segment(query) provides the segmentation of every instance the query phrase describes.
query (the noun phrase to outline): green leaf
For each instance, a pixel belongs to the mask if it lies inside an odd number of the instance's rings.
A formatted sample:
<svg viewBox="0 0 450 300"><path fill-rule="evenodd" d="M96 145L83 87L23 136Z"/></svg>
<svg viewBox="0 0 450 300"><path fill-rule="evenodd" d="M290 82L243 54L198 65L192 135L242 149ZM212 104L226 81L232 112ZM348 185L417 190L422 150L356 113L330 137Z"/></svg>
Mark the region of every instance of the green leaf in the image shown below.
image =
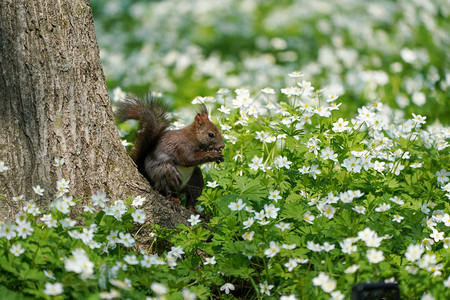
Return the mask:
<svg viewBox="0 0 450 300"><path fill-rule="evenodd" d="M18 292L12 291L3 286L0 285L0 291L1 299L4 300L31 300L36 298L33 298L26 296L20 292Z"/></svg>

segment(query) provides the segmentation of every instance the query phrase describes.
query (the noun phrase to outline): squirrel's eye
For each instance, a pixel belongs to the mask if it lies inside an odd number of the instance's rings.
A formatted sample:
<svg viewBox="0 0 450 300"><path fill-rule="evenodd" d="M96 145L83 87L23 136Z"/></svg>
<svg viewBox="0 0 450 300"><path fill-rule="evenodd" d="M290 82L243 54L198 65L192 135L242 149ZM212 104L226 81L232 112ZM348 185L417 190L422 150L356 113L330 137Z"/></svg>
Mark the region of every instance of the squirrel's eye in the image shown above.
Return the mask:
<svg viewBox="0 0 450 300"><path fill-rule="evenodd" d="M210 138L214 138L215 137L214 133L210 132L209 131L208 135Z"/></svg>

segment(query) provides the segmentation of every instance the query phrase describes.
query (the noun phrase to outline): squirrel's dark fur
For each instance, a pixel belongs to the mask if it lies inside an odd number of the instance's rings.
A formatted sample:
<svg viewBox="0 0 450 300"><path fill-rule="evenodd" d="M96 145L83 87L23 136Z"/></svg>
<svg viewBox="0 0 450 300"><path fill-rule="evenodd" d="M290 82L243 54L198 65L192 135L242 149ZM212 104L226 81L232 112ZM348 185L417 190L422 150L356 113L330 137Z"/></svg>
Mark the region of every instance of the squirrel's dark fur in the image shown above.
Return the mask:
<svg viewBox="0 0 450 300"><path fill-rule="evenodd" d="M210 121L204 104L192 123L181 130L167 130L172 121L168 118L168 108L160 98L148 97L144 99L128 96L123 100L117 103L117 117L119 121L134 119L139 121L139 128L134 143L133 158L139 170L149 181L153 188L165 196L178 197L180 193L186 193L186 204L187 208L193 208L196 200L200 195L204 185L202 173L198 165L208 162L220 162L224 160L222 151L224 144L220 130Z"/></svg>

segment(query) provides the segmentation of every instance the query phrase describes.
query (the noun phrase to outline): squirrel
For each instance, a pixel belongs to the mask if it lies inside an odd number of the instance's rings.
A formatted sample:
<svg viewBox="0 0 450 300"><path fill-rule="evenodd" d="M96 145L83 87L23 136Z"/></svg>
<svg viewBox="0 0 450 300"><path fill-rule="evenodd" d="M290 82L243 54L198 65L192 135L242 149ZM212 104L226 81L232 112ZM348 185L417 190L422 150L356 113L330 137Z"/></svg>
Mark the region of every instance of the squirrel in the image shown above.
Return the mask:
<svg viewBox="0 0 450 300"><path fill-rule="evenodd" d="M225 145L220 131L217 127L209 118L206 106L202 104L192 123L182 129L176 130L169 130L172 121L168 118L168 107L161 98L149 96L143 99L128 95L124 99L117 103L117 117L120 122L130 119L139 120L139 129L135 138L132 156L139 170L150 183L153 188L164 196L170 196L175 209L180 205L179 194L186 194L186 208L198 213L195 208L197 198L201 195L204 185L203 176L199 165L209 162L219 163L224 161L222 150Z"/></svg>

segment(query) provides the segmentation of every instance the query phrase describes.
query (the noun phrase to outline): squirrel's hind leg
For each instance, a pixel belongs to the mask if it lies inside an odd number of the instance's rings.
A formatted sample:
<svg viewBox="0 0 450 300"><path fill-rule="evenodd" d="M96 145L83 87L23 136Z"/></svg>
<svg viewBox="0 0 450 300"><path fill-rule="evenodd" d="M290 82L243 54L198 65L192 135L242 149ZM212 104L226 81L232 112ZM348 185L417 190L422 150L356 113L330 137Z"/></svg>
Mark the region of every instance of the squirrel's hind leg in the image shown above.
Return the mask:
<svg viewBox="0 0 450 300"><path fill-rule="evenodd" d="M185 192L186 196L186 208L190 210L199 215L207 221L211 220L211 216L200 212L195 208L195 206L197 199L201 194L204 186L203 176L200 167L196 166L193 171L192 175L183 191Z"/></svg>
<svg viewBox="0 0 450 300"><path fill-rule="evenodd" d="M185 187L183 191L185 192L186 196L186 208L190 209L195 208L195 205L197 201L197 198L201 195L203 188L204 184L203 177L201 170L197 165L194 169L192 174Z"/></svg>
<svg viewBox="0 0 450 300"><path fill-rule="evenodd" d="M145 163L145 171L148 177L153 188L163 195L166 196L175 194L177 196L180 192L180 188L182 180L181 176L178 170L174 164L170 162L158 162L155 160L147 159Z"/></svg>

